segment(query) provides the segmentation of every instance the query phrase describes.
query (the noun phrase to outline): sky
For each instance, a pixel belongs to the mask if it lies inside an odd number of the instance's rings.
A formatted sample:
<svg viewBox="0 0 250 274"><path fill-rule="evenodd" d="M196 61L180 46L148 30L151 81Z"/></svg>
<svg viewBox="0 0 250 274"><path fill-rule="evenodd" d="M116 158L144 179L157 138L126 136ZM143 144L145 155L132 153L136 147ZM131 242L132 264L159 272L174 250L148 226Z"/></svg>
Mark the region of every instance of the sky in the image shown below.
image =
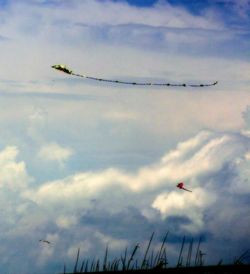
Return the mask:
<svg viewBox="0 0 250 274"><path fill-rule="evenodd" d="M81 1L73 0L0 0L0 197L0 273L57 273L63 270L64 263L72 271L78 248L80 248L80 258L103 258L106 246L110 248L110 255L119 257L126 247L130 250L139 242L141 246L139 252L143 252L152 232L156 232L152 248L158 248L167 230L169 234L167 246L169 263L175 266L184 234L189 241L193 238L196 244L201 236L201 250L206 253L205 260L206 264L215 264L222 258L224 263L229 263L250 248L250 88L250 0L208 0L204 1L170 0L85 0ZM65 64L76 73L102 78L132 81L187 83L210 83L218 80L218 86L197 88L123 86L109 83L101 83L61 73L50 67L55 64ZM182 181L193 193L177 189L176 184ZM51 245L42 244L39 239L51 241Z"/></svg>

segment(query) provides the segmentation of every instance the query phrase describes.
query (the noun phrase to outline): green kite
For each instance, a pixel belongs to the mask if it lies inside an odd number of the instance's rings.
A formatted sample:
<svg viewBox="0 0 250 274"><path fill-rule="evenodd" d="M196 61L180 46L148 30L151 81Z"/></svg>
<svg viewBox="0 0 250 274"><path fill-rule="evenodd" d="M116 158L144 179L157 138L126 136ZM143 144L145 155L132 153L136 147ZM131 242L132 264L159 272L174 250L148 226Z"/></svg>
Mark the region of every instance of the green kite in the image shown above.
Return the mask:
<svg viewBox="0 0 250 274"><path fill-rule="evenodd" d="M92 80L106 82L114 83L119 84L133 85L144 86L162 86L181 87L205 87L214 86L218 84L218 81L208 84L190 84L182 83L184 84L165 83L145 82L133 82L129 81L113 80L101 78L93 77L75 73L71 70L66 67L68 66L61 64L57 64L59 65L53 65L52 68L63 72L67 74Z"/></svg>

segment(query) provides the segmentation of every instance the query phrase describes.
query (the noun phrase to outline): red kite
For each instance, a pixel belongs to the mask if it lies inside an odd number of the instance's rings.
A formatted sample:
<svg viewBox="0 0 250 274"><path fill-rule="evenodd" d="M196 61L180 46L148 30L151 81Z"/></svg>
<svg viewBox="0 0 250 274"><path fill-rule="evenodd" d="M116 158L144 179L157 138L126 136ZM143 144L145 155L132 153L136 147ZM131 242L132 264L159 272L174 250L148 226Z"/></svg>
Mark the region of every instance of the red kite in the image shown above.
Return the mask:
<svg viewBox="0 0 250 274"><path fill-rule="evenodd" d="M183 190L190 192L192 192L192 191L185 188L184 189L184 184L185 183L181 182L177 184L177 187Z"/></svg>

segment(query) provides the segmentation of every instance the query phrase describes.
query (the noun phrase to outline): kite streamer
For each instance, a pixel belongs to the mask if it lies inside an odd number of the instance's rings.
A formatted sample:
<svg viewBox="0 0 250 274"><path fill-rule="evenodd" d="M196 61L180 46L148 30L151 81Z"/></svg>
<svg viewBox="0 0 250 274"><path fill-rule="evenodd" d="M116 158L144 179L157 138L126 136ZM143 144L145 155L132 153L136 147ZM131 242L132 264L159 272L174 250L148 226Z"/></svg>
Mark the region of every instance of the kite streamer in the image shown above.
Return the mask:
<svg viewBox="0 0 250 274"><path fill-rule="evenodd" d="M92 80L103 82L107 82L112 83L129 85L146 86L161 86L180 87L206 87L215 86L218 82L218 81L208 84L185 84L187 83L179 84L168 83L142 82L135 82L116 80L106 79L88 76L80 74L75 73L71 70L70 70L64 65L53 65L52 68L63 72L67 74Z"/></svg>

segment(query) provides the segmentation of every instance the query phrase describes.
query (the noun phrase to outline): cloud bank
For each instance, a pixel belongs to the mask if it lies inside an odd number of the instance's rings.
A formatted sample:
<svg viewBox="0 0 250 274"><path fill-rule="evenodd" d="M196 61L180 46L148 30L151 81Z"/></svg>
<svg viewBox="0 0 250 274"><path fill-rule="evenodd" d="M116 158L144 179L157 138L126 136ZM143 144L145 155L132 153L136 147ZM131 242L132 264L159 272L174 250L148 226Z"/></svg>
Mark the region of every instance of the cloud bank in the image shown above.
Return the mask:
<svg viewBox="0 0 250 274"><path fill-rule="evenodd" d="M0 76L0 181L0 240L1 272L29 273L31 262L35 273L61 273L64 263L71 269L79 246L83 257L103 257L106 244L110 247L111 257L140 241L142 251L152 232L156 232L155 247L159 246L163 234L169 231L169 262L175 264L183 234L196 240L202 235L202 248L207 254L207 262L216 263L222 258L229 262L249 248L249 195L250 191L249 174L250 167L249 144L250 130L249 107L249 34L248 1L220 1L225 9L213 1L201 5L199 11L183 2L178 6L166 1L158 1L151 7L130 6L126 1L42 1L28 0L18 2L13 0L0 5L0 38L1 60L4 66ZM220 84L210 89L152 88L132 87L102 84L65 75L52 70L50 66L57 63L64 63L77 72L100 77L137 81L208 82L218 80ZM188 193L175 188L178 181L183 181L194 192ZM38 239L45 239L52 242L51 246L41 244Z"/></svg>
<svg viewBox="0 0 250 274"><path fill-rule="evenodd" d="M192 234L197 236L206 231L209 241L204 243L208 251L212 249L215 254L212 259L216 259L220 252L215 246L216 241L225 242L237 251L236 241L240 241L249 236L247 226L249 222L249 208L245 202L250 192L250 181L248 180L250 139L244 135L204 131L191 138L178 144L176 148L166 153L159 162L143 167L134 173L127 172L112 168L106 170L83 172L50 182L45 182L39 187L25 183L28 176L23 168L18 168L20 164L14 162L18 148L7 148L1 152L1 161L8 163L7 167L14 166L18 170L18 174L23 173L24 182L19 193L14 192L16 188L20 188L20 182L14 180L15 186L11 186L6 190L9 195L15 195L16 199L15 205L9 203L12 211L8 217L16 220L17 229L8 231L11 225L6 218L2 217L4 225L1 229L3 235L7 235L6 242L14 238L18 238L23 242L29 234L34 241L30 244L31 252L30 256L36 261L38 269L58 258L56 252L63 258L70 260L78 246L83 246L83 253L91 256L94 246L104 248L106 243L110 243L116 251L125 247L135 236L140 225L139 220L145 224L146 229L143 234L148 233L157 227L160 233L167 229L174 235ZM55 242L51 250L46 247L37 248L37 235ZM134 230L128 230L127 226L119 226L121 218L131 215L133 210L139 217L129 219ZM182 179L193 192L187 193L176 188L176 184ZM226 226L237 221L237 225L228 227L226 234L224 230ZM117 229L112 228L112 223L118 225ZM223 174L225 170L230 170L225 177ZM89 231L95 231L91 237ZM37 259L31 256L38 255ZM250 244L246 241L244 245Z"/></svg>

